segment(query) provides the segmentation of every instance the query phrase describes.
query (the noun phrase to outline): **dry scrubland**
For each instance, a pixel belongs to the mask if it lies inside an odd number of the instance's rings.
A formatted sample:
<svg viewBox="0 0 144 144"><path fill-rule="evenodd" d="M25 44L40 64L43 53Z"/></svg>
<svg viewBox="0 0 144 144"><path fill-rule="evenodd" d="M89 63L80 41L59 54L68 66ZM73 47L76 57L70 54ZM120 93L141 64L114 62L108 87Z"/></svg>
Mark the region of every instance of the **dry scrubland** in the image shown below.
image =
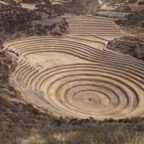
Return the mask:
<svg viewBox="0 0 144 144"><path fill-rule="evenodd" d="M123 30L133 34L141 33L142 35L144 32L144 21L143 23L144 17L144 10L136 13L133 13L123 17L123 18L116 20L115 19L115 23L119 25Z"/></svg>
<svg viewBox="0 0 144 144"><path fill-rule="evenodd" d="M1 92L0 97L0 144L94 144L143 144L144 126L143 114L144 98L144 81L143 50L143 39L137 36L136 38L129 36L121 37L128 34L122 31L114 22L113 18L109 18L97 16L78 16L64 15L63 18L57 16L65 12L72 12L73 14L88 13L89 9L93 10L89 13L95 12L92 6L93 1L52 1L53 5L48 1L35 1L23 0L19 4L9 1L4 1L12 4L9 5L1 4L1 9L0 24L1 30L0 75L0 88ZM79 5L80 9L75 8L73 12L67 7ZM36 9L32 9L23 3L36 5ZM122 23L125 19L129 20L129 16L124 19L121 19L119 24L123 27ZM138 19L142 14L138 12ZM20 4L25 7L26 9L22 8ZM139 21L142 28L142 21ZM135 22L131 25L135 26Z"/></svg>
<svg viewBox="0 0 144 144"><path fill-rule="evenodd" d="M124 54L130 55L140 60L144 60L144 38L142 37L125 37L127 36L119 38L113 40L108 43L107 48L108 48L114 51L117 51Z"/></svg>

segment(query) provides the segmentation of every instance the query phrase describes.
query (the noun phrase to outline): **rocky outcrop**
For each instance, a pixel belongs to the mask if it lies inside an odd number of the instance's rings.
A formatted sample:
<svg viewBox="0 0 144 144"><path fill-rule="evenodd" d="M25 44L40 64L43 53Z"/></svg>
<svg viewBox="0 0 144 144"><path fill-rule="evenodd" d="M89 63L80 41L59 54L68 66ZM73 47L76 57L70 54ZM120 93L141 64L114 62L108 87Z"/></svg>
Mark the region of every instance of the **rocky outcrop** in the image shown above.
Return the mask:
<svg viewBox="0 0 144 144"><path fill-rule="evenodd" d="M108 49L115 51L117 51L124 54L130 55L138 59L144 60L144 39L139 37L120 37L122 38L115 39L109 42L107 46Z"/></svg>
<svg viewBox="0 0 144 144"><path fill-rule="evenodd" d="M121 29L130 33L143 33L144 31L144 20L143 22L144 18L144 11L140 11L142 12L139 12L131 14L128 15L123 17L123 18L116 20L115 19L115 23L119 25L121 28Z"/></svg>

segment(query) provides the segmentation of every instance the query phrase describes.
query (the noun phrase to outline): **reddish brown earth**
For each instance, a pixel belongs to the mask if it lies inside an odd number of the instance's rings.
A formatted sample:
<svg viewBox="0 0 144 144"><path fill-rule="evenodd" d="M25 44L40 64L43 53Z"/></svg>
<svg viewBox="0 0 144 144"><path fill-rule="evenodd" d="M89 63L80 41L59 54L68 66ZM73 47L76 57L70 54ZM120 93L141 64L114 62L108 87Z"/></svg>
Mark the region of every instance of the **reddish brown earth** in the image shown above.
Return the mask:
<svg viewBox="0 0 144 144"><path fill-rule="evenodd" d="M135 12L144 10L144 4L143 5L139 5L140 2L143 2L144 3L144 0L137 0L137 2L130 4L127 5L130 7L131 11Z"/></svg>

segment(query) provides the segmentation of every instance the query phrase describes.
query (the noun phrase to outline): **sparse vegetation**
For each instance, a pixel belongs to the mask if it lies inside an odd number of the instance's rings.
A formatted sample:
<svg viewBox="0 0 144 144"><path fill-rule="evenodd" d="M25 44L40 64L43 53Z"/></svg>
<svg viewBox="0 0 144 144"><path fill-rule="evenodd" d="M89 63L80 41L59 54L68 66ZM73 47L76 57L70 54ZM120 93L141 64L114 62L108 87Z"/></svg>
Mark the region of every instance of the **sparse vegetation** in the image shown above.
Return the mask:
<svg viewBox="0 0 144 144"><path fill-rule="evenodd" d="M90 13L92 14L93 13L95 14L99 7L99 5L98 1L92 0L74 0L70 1L68 3L64 3L63 5L55 5L53 6L56 12L56 13L61 15L65 13L69 13L79 15L84 15Z"/></svg>
<svg viewBox="0 0 144 144"><path fill-rule="evenodd" d="M47 35L51 34L56 35L60 35L68 32L68 26L67 22L63 19L58 18L55 22L49 25L43 25L43 24L45 20L43 20L43 16L40 12L39 10L30 11L21 7L22 6L16 5L12 5L10 4L6 5L0 4L0 14L1 12L0 19L0 36L2 41L8 39L13 39L17 37L25 36L42 35ZM55 19L57 19L53 17L53 11L51 14L50 12L46 14L46 16ZM49 20L49 18L46 19Z"/></svg>
<svg viewBox="0 0 144 144"><path fill-rule="evenodd" d="M115 39L111 41L108 43L107 48L111 49L109 50L117 51L124 54L130 55L138 59L144 60L144 39L139 37L135 38L137 37L120 37L122 38Z"/></svg>
<svg viewBox="0 0 144 144"><path fill-rule="evenodd" d="M143 22L144 18L144 11L140 11L142 12L139 12L131 14L128 15L123 17L123 18L116 20L115 19L115 23L119 25L121 28L121 29L130 33L144 33L144 20Z"/></svg>

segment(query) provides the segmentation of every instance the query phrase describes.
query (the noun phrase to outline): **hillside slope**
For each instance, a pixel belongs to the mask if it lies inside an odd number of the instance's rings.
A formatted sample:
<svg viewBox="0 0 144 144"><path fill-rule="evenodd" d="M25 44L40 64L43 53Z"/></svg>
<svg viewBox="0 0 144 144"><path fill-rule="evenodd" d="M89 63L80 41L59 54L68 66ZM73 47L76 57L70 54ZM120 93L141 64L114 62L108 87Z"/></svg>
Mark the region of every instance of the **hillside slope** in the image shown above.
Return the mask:
<svg viewBox="0 0 144 144"><path fill-rule="evenodd" d="M115 23L119 25L121 28L121 29L130 33L136 34L137 33L144 33L144 11L140 11L142 12L139 12L131 14L128 15L123 17L123 18L116 20L115 19Z"/></svg>

